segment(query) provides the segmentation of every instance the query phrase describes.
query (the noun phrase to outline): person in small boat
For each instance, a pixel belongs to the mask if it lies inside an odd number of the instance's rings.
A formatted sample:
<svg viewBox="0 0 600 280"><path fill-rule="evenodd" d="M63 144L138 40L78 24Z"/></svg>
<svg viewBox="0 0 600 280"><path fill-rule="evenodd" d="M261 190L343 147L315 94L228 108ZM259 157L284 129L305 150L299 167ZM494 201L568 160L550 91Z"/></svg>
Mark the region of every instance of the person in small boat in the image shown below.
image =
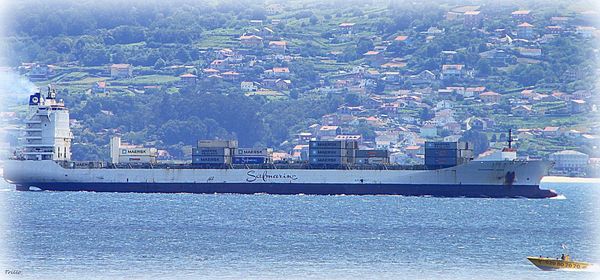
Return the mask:
<svg viewBox="0 0 600 280"><path fill-rule="evenodd" d="M563 253L561 256L561 260L565 261L563 260L565 260L565 256Z"/></svg>

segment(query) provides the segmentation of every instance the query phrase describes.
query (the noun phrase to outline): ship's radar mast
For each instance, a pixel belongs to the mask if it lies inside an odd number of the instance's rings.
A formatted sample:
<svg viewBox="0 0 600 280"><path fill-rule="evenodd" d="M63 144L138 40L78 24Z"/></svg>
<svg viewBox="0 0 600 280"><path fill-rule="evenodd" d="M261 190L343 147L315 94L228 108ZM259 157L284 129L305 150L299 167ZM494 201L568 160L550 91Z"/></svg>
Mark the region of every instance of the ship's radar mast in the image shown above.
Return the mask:
<svg viewBox="0 0 600 280"><path fill-rule="evenodd" d="M507 143L508 141L508 147L503 148L501 153L502 157L502 159L507 160L513 160L517 158L517 150L513 148L512 147L512 141L513 143L512 134L512 129L509 129Z"/></svg>
<svg viewBox="0 0 600 280"><path fill-rule="evenodd" d="M49 84L48 86L47 99L56 99L56 90Z"/></svg>

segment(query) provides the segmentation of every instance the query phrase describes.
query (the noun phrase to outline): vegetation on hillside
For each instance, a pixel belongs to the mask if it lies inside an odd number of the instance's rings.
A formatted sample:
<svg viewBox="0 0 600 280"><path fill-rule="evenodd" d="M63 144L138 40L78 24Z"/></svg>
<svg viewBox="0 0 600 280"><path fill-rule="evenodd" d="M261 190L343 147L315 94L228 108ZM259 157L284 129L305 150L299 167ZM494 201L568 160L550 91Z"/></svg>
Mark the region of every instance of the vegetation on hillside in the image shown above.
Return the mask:
<svg viewBox="0 0 600 280"><path fill-rule="evenodd" d="M490 90L506 92L533 86L539 89L568 91L591 90L595 85L595 69L597 62L594 46L581 38L554 38L542 46L543 58L533 63L499 66L479 55L489 50L488 37L499 29L515 25L510 16L512 11L523 7L516 3L480 3L488 18L480 29L464 28L462 21L445 20L446 13L454 7L464 5L462 1L428 2L400 1L299 1L269 2L248 0L191 2L187 1L114 1L100 4L94 1L57 1L28 0L11 3L11 15L7 20L9 33L3 39L9 64L15 67L25 62L52 64L71 73L39 83L60 82L67 105L72 109L72 116L83 124L77 128L74 155L83 159L104 158L110 130L123 134L128 141L138 144L150 142L178 157L183 155L183 146L192 144L199 138L238 138L243 146L273 146L284 147L294 134L317 122L324 115L336 111L341 104L360 105L362 97L347 91L339 93L323 93L314 89L331 85L332 78L349 73L354 66L367 64L363 54L385 44L385 55L407 63L407 67L399 70L402 75L414 75L426 70L438 71L445 62L440 52L450 50L457 51L452 64L463 64L473 73L474 81ZM274 38L289 41L288 53L295 59L280 61L266 61L247 71L246 75L258 77L271 67L288 67L293 88L276 94L247 94L241 91L239 82L218 81L203 79L193 86L176 86L178 75L187 72L201 75L200 70L210 67L211 60L205 53L222 48L240 48L238 37L253 27L251 20L273 21ZM111 94L93 95L85 92L112 63L128 63L136 66L136 78L111 81ZM537 13L532 23L539 30L551 16L563 16L574 11L570 1L555 1L552 5L539 1L531 1L526 4ZM338 36L338 25L343 22L356 23L359 27L349 36ZM376 94L386 94L390 91L383 82L368 85L368 90ZM370 141L375 137L374 131L363 124L355 129ZM285 4L285 10L275 14L268 14L266 8L271 3ZM445 31L428 42L424 35L432 26ZM468 111L474 116L486 116L490 111L474 106ZM246 55L262 57L268 52L262 49L244 50ZM130 88L148 84L161 85L142 93ZM445 80L441 86L470 86L462 81ZM412 39L409 45L394 41L399 34ZM433 114L422 108L406 108L426 116ZM410 89L412 85L410 81L399 84L401 88ZM564 72L579 73L576 78ZM510 104L502 104L501 108L510 108ZM183 65L194 68L172 68ZM512 126L499 120L499 125Z"/></svg>

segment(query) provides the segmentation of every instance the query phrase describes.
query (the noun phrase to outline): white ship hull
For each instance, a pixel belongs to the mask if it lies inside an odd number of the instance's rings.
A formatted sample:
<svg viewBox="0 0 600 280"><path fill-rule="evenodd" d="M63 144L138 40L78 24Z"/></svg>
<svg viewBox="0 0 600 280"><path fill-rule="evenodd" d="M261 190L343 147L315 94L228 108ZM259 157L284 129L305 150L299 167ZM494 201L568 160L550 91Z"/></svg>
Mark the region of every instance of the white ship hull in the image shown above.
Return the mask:
<svg viewBox="0 0 600 280"><path fill-rule="evenodd" d="M8 161L5 167L5 179L10 183L17 185L17 189L26 190L35 187L43 190L72 191L148 192L234 193L315 194L374 194L425 195L451 197L461 196L472 197L524 197L539 198L556 196L555 192L548 190L539 190L539 184L543 176L547 174L550 163L545 161L474 161L450 168L435 170L344 170L322 169L212 169L177 168L165 169L109 169L105 168L85 169L65 169L55 162L47 161Z"/></svg>

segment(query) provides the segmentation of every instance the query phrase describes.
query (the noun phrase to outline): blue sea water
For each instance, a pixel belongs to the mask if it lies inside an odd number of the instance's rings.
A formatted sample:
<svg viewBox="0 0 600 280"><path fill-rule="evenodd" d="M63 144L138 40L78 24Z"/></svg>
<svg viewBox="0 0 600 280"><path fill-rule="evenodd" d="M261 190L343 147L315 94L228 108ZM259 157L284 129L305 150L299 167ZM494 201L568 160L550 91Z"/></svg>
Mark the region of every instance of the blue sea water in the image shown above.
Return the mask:
<svg viewBox="0 0 600 280"><path fill-rule="evenodd" d="M597 279L600 272L547 272L537 269L524 258L529 255L559 256L562 251L561 243L568 244L571 255L576 259L600 263L598 231L600 224L597 213L600 202L600 186L591 184L544 184L542 188L552 188L564 195L566 199L483 199L383 196L314 196L157 194L69 192L18 192L3 181L0 186L2 252L0 252L0 278L13 279L249 279L482 279ZM5 274L7 269L21 271L18 275Z"/></svg>

